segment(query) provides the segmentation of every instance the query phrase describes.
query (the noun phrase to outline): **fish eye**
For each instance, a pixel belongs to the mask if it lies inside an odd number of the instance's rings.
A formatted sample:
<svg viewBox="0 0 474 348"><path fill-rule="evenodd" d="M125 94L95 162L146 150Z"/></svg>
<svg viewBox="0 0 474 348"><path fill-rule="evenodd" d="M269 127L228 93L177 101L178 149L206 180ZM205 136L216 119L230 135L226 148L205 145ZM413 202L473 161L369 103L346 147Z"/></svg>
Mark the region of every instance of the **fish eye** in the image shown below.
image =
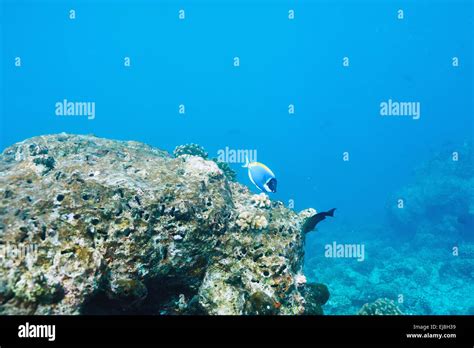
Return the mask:
<svg viewBox="0 0 474 348"><path fill-rule="evenodd" d="M276 192L277 186L277 180L274 178L272 178L268 183L268 187L272 192Z"/></svg>

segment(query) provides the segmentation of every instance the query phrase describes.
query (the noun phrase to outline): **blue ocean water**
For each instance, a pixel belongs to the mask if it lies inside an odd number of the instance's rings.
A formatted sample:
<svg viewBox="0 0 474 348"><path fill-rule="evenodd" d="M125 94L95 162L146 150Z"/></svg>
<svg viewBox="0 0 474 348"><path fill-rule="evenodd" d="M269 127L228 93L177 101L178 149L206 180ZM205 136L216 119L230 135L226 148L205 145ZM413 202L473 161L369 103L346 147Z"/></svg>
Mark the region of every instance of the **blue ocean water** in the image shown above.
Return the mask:
<svg viewBox="0 0 474 348"><path fill-rule="evenodd" d="M2 0L0 10L1 50L0 149L33 136L63 132L139 141L170 151L179 144L199 143L215 158L222 149L257 151L257 159L270 167L278 177L278 192L271 197L292 205L298 211L311 206L321 211L336 207L336 218L325 221L307 238L305 272L310 279L328 284L332 296L325 309L328 314L355 314L361 305L382 296L396 300L403 312L415 314L474 314L472 302L474 269L473 182L474 93L473 86L473 1L245 1L136 1ZM95 103L95 118L56 115L56 104L65 101ZM326 257L325 246L335 243L364 245L365 259ZM390 100L420 106L418 116L381 116L381 104ZM230 163L241 182L254 189L240 163ZM406 204L398 209L399 198Z"/></svg>

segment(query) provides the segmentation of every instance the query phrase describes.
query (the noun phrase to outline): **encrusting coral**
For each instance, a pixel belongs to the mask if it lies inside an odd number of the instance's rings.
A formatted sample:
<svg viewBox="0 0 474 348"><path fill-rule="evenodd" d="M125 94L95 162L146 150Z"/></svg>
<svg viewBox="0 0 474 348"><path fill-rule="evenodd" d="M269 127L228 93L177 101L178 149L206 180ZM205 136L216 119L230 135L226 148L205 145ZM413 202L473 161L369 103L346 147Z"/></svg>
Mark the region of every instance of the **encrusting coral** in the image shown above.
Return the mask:
<svg viewBox="0 0 474 348"><path fill-rule="evenodd" d="M305 285L307 283L307 279L306 278L303 274L300 273L295 276L295 284L297 287L301 287Z"/></svg>
<svg viewBox="0 0 474 348"><path fill-rule="evenodd" d="M216 158L214 158L212 159L223 172L227 179L228 180L234 182L236 181L236 174L234 170L232 169L228 163L220 161Z"/></svg>
<svg viewBox="0 0 474 348"><path fill-rule="evenodd" d="M262 192L262 193L252 196L252 201L256 207L261 208L268 208L271 206L271 202L267 195L266 194Z"/></svg>
<svg viewBox="0 0 474 348"><path fill-rule="evenodd" d="M268 228L268 221L266 215L265 209L271 207L271 202L268 197L264 192L260 194L256 194L251 196L250 203L253 205L250 207L245 207L239 206L235 208L239 211L238 217L236 223L242 231L249 230L262 230Z"/></svg>
<svg viewBox="0 0 474 348"><path fill-rule="evenodd" d="M394 301L386 298L381 298L371 303L367 303L363 305L358 314L361 315L401 315L404 313L395 305Z"/></svg>
<svg viewBox="0 0 474 348"><path fill-rule="evenodd" d="M190 143L192 144L186 144L177 146L174 150L173 153L174 156L177 157L184 155L188 155L197 156L202 158L207 159L208 155L208 154L203 147L197 144Z"/></svg>
<svg viewBox="0 0 474 348"><path fill-rule="evenodd" d="M186 144L177 146L173 152L174 157L179 157L185 155L195 156L200 157L204 159L208 159L208 154L203 147L197 144L190 143L192 144ZM228 163L220 161L216 158L210 159L215 162L220 170L223 172L227 180L235 182L236 180L236 174L234 170L230 166Z"/></svg>
<svg viewBox="0 0 474 348"><path fill-rule="evenodd" d="M260 230L265 229L268 225L267 219L262 215L256 215L254 214L250 211L245 211L241 213L240 213L236 222L236 223L240 228L242 231L254 229L255 230Z"/></svg>
<svg viewBox="0 0 474 348"><path fill-rule="evenodd" d="M308 284L304 284L302 272L305 236L300 229L305 219L279 202L270 202L261 195L258 199L245 186L229 181L216 163L205 158L206 152L198 146L177 149L174 157L165 152L141 143L116 141L89 136L60 134L31 138L7 148L0 156L0 238L4 245L29 247L36 246L35 252L16 258L0 258L0 314L304 314L311 301L305 299Z"/></svg>

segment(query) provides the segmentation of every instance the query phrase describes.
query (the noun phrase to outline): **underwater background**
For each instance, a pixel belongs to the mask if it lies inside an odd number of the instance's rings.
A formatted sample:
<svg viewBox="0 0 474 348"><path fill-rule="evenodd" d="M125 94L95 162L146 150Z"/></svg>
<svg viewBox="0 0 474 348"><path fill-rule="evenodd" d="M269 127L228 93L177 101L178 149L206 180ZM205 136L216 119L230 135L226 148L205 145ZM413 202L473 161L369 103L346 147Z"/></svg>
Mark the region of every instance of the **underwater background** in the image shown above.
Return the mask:
<svg viewBox="0 0 474 348"><path fill-rule="evenodd" d="M278 192L270 195L299 211L310 206L321 212L336 207L335 219L328 218L306 238L305 273L309 279L327 284L332 296L325 307L326 314L355 314L364 303L380 298L393 299L405 314L474 314L474 170L472 144L474 132L473 11L472 1L299 1L40 1L2 0L0 9L1 47L0 150L29 137L63 132L142 142L171 152L178 144L199 143L215 158L223 149L256 151L258 161L267 164L278 177ZM57 116L55 104L64 100L95 103L95 117ZM420 103L420 116L381 116L381 103L390 101ZM334 243L364 245L364 261L353 257L327 258L326 246ZM228 163L237 173L237 180L255 190L239 160Z"/></svg>

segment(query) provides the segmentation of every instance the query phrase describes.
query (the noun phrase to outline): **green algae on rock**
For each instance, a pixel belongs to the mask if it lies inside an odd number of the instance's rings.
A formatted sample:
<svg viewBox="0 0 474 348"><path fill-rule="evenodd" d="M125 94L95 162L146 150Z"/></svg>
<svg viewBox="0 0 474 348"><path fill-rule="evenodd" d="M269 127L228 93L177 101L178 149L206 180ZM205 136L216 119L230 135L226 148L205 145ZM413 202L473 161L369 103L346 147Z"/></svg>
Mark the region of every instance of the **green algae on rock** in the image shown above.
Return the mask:
<svg viewBox="0 0 474 348"><path fill-rule="evenodd" d="M113 314L126 313L161 314L304 314L306 305L304 287L295 280L302 271L304 236L300 230L304 218L281 204L253 194L245 187L229 180L214 161L185 153L174 157L165 152L138 142L116 141L89 136L61 134L31 138L7 148L0 156L0 241L5 245L36 245L35 251L20 259L0 258L0 314L85 314L90 313Z"/></svg>

